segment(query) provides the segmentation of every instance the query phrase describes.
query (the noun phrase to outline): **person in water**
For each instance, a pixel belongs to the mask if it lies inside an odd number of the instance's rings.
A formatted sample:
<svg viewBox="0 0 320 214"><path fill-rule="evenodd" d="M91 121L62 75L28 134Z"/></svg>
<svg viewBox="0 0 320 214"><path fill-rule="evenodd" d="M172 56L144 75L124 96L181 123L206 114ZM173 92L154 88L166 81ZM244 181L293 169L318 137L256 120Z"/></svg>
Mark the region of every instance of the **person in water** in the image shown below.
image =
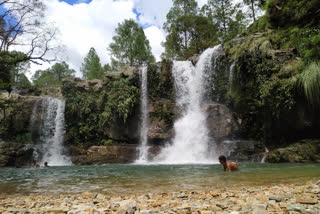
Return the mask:
<svg viewBox="0 0 320 214"><path fill-rule="evenodd" d="M45 168L51 167L48 165L48 162L45 162L44 165Z"/></svg>
<svg viewBox="0 0 320 214"><path fill-rule="evenodd" d="M222 156L219 157L219 161L221 165L222 164L224 168L224 171L233 172L231 171L236 171L240 170L238 166L236 165L237 164L226 160L226 157L222 155Z"/></svg>
<svg viewBox="0 0 320 214"><path fill-rule="evenodd" d="M31 166L32 168L36 168L37 163L35 162L37 161L33 160Z"/></svg>

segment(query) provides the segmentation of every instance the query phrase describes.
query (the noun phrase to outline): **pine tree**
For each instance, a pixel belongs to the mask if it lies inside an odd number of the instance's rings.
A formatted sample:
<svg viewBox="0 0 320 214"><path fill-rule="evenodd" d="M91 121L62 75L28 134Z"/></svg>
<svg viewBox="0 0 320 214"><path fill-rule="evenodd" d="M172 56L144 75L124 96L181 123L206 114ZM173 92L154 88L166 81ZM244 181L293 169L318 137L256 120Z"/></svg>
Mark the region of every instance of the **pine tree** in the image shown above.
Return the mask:
<svg viewBox="0 0 320 214"><path fill-rule="evenodd" d="M151 48L142 28L138 26L137 21L131 20L126 20L122 23L118 24L118 26L116 30L116 34L113 38L113 42L109 46L109 51L111 55L112 67L113 70L118 70L125 66L140 66L144 64L154 63L155 59L151 52Z"/></svg>
<svg viewBox="0 0 320 214"><path fill-rule="evenodd" d="M97 55L96 50L92 47L89 52L87 56L84 59L84 61L80 70L84 78L89 80L96 79L101 79L103 74L103 70L101 65L99 56Z"/></svg>

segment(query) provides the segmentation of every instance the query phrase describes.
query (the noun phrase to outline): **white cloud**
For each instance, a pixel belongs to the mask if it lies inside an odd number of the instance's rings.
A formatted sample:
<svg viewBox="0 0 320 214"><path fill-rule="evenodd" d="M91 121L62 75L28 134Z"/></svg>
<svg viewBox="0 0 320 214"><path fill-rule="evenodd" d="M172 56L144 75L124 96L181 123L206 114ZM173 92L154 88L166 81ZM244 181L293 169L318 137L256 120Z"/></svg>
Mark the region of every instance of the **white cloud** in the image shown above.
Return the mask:
<svg viewBox="0 0 320 214"><path fill-rule="evenodd" d="M149 26L144 30L149 41L154 55L158 61L161 54L164 50L161 44L165 39L165 34L161 28L166 19L166 16L172 6L172 0L109 0L93 0L89 3L83 4L89 0L78 0L79 4L70 5L66 3L55 0L48 0L47 7L48 9L46 13L49 22L54 22L60 32L60 42L65 46L62 56L62 60L64 60L74 69L79 71L84 58L91 47L94 47L100 57L102 64L109 63L110 57L107 48L110 43L115 29L119 23L126 19L132 18L135 19L136 15L133 11L134 8L141 14L139 18L140 24ZM41 66L37 65L31 65L31 73L38 69L45 69L51 65L45 64ZM200 7L208 0L197 0ZM81 74L77 73L78 77Z"/></svg>
<svg viewBox="0 0 320 214"><path fill-rule="evenodd" d="M46 16L49 22L54 22L60 33L60 41L65 48L62 56L62 60L65 60L70 66L78 71L82 63L83 59L88 53L90 48L94 47L101 59L102 64L109 62L109 56L107 48L112 39L113 33L119 22L121 22L125 19L134 18L136 17L132 10L134 6L132 1L95 0L94 0L88 4L78 4L70 5L64 2L60 2L57 0L49 0L47 4L47 9ZM36 69L48 67L48 65L38 66L33 64L31 70L35 71Z"/></svg>
<svg viewBox="0 0 320 214"><path fill-rule="evenodd" d="M165 39L164 33L157 27L156 26L152 26L145 29L144 30L145 34L148 39L150 43L151 48L153 53L156 58L157 62L158 60L159 62L161 53L163 53L164 49L161 44Z"/></svg>

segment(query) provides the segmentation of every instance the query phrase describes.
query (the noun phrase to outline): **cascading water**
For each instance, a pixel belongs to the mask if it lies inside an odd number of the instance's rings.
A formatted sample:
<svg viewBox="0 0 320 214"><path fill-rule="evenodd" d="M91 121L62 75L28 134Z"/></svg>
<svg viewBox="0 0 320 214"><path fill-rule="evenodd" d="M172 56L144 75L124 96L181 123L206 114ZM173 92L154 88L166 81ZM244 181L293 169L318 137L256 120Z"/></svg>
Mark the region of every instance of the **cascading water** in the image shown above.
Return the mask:
<svg viewBox="0 0 320 214"><path fill-rule="evenodd" d="M236 63L236 61L233 61L233 62L230 67L229 70L229 82L230 88L232 85L233 78L234 74L234 71Z"/></svg>
<svg viewBox="0 0 320 214"><path fill-rule="evenodd" d="M42 101L42 119L43 124L40 131L40 140L41 146L38 150L36 157L41 157L40 164L44 165L42 164L47 161L49 165L57 166L68 165L72 165L70 158L64 154L63 139L65 133L64 122L64 117L65 101L60 99L52 98L44 98ZM30 119L34 118L33 114ZM34 115L37 112L33 112Z"/></svg>
<svg viewBox="0 0 320 214"><path fill-rule="evenodd" d="M174 77L176 90L176 105L181 109L181 117L174 123L175 136L171 145L169 145L163 149L157 157L153 160L158 163L169 164L203 163L209 163L216 162L216 155L209 151L209 141L207 123L207 114L200 108L205 106L204 95L206 91L209 74L205 72L214 70L213 63L215 67L215 63L221 49L221 45L207 49L200 57L195 68L190 61L175 61L173 65L172 72Z"/></svg>
<svg viewBox="0 0 320 214"><path fill-rule="evenodd" d="M140 107L141 114L141 118L140 139L140 144L138 150L139 151L139 155L138 159L135 163L143 164L148 162L148 111L148 99L147 78L147 67L143 67L141 70L140 74L141 86L141 94L140 98L141 108Z"/></svg>

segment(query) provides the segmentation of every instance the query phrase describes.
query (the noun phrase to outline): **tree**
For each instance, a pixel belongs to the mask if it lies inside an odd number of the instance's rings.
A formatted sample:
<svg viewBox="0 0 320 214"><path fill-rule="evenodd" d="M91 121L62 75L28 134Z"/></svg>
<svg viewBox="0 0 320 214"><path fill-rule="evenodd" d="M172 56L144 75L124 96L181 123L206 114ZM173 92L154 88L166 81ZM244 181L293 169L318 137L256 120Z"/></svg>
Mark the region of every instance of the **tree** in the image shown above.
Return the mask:
<svg viewBox="0 0 320 214"><path fill-rule="evenodd" d="M265 5L266 1L264 0L243 0L244 4L248 5L252 13L251 17L252 17L254 22L256 21L257 13L257 11Z"/></svg>
<svg viewBox="0 0 320 214"><path fill-rule="evenodd" d="M185 51L189 49L189 45L191 40L191 36L190 27L192 24L191 17L197 16L199 9L195 0L173 0L173 6L168 13L166 17L167 19L164 24L163 28L168 34L166 40L163 44L166 50L164 56L171 58L184 58Z"/></svg>
<svg viewBox="0 0 320 214"><path fill-rule="evenodd" d="M75 74L75 70L71 69L70 69L68 64L64 62L60 63L58 63L54 64L51 68L44 70L40 70L36 71L32 78L34 85L43 86L53 86L60 85L62 84L62 80L67 77L72 76Z"/></svg>
<svg viewBox="0 0 320 214"><path fill-rule="evenodd" d="M51 42L55 39L56 32L56 28L53 27L44 22L43 15L44 17L45 7L42 0L0 0L0 64L0 80L4 83L0 87L10 91L10 70L17 66L19 63L28 61L39 64L42 61L50 62L55 60L55 55L57 48L53 47ZM14 49L22 50L20 52L12 51ZM1 87L5 85L7 87ZM48 57L49 54L51 58Z"/></svg>
<svg viewBox="0 0 320 214"><path fill-rule="evenodd" d="M155 59L151 52L151 48L142 28L138 26L137 22L131 19L118 24L118 26L115 30L116 34L113 38L113 42L110 44L108 49L111 55L112 65L113 70L118 70L125 66L140 66L144 64L154 63Z"/></svg>
<svg viewBox="0 0 320 214"><path fill-rule="evenodd" d="M103 74L103 69L101 65L99 56L97 55L96 50L92 47L89 52L87 56L84 59L84 61L80 70L82 73L84 78L89 80L96 79L101 79Z"/></svg>
<svg viewBox="0 0 320 214"><path fill-rule="evenodd" d="M239 8L241 8L240 4L233 5L231 0L208 0L207 4L203 6L201 10L203 14L205 14L210 18L211 18L213 23L217 24L220 40L226 41L231 39L241 32L241 30L245 28L246 23L245 22L245 17Z"/></svg>
<svg viewBox="0 0 320 214"><path fill-rule="evenodd" d="M168 13L166 17L167 20L166 21L164 24L163 28L167 33L171 30L173 26L171 25L174 25L179 17L184 16L193 16L198 14L199 10L197 3L195 0L173 0L173 6Z"/></svg>
<svg viewBox="0 0 320 214"><path fill-rule="evenodd" d="M55 58L49 59L45 56L50 52L54 51L56 49L50 44L55 37L57 30L43 21L45 6L41 0L0 0L0 5L4 8L0 13L0 51L3 55L5 53L10 55L9 48L12 47L23 47L25 56L16 60L15 64L24 61L30 61L39 64L38 60L50 62L56 59Z"/></svg>
<svg viewBox="0 0 320 214"><path fill-rule="evenodd" d="M67 77L72 76L75 74L75 70L74 69L70 69L68 64L65 62L61 62L63 63L57 63L53 65L51 69L50 69L53 74L55 78L56 79L60 82L62 82L63 79Z"/></svg>
<svg viewBox="0 0 320 214"><path fill-rule="evenodd" d="M194 55L202 52L209 47L217 44L216 27L210 20L206 17L195 15L191 15L187 16L182 16L178 17L176 21L172 27L163 45L164 45L166 51L164 56L178 59L186 59Z"/></svg>
<svg viewBox="0 0 320 214"><path fill-rule="evenodd" d="M103 67L103 72L109 72L113 70L111 66L109 66L111 65L107 63L107 65L106 63Z"/></svg>

